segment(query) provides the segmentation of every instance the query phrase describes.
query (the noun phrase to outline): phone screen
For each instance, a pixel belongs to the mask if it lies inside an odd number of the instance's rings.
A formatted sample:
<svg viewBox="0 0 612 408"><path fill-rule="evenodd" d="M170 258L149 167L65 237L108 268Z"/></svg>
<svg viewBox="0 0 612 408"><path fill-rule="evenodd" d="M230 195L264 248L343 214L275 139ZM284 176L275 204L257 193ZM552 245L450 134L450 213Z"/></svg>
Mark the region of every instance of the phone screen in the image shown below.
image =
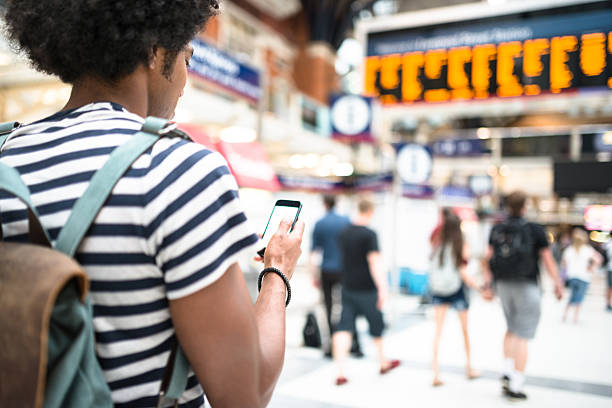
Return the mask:
<svg viewBox="0 0 612 408"><path fill-rule="evenodd" d="M274 206L263 234L261 242L264 249L268 244L272 236L276 231L279 225L283 219L291 220L292 224L291 228L292 230L301 209L301 204L295 201L279 200L275 206ZM282 205L282 201L291 205Z"/></svg>

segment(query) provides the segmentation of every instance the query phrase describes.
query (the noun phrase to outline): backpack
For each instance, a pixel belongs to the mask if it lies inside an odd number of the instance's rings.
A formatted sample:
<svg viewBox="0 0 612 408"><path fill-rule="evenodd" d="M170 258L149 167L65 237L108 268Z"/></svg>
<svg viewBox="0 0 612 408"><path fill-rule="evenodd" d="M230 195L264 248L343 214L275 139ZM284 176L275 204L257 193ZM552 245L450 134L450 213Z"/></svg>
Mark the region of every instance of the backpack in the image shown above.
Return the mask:
<svg viewBox="0 0 612 408"><path fill-rule="evenodd" d="M139 132L113 151L104 166L95 173L86 191L77 201L66 223L59 234L54 247L39 219L37 211L31 201L28 188L22 181L18 171L0 162L0 189L20 199L28 209L28 217L30 244L0 242L0 359L0 406L60 408L113 407L111 394L96 356L93 323L93 308L87 295L89 283L82 267L72 258L85 234L117 182L137 158L165 134L187 137L166 120L148 117ZM175 344L165 370L158 406L170 399L177 407L178 399L186 388L189 366L181 347ZM17 123L0 124L0 148L14 129L18 127Z"/></svg>
<svg viewBox="0 0 612 408"><path fill-rule="evenodd" d="M490 268L495 279L500 280L513 280L517 281L530 279L534 277L534 272L537 266L534 256L534 242L531 230L526 221L522 219L507 221L494 227L491 233L490 243L493 250L493 254L490 260Z"/></svg>
<svg viewBox="0 0 612 408"><path fill-rule="evenodd" d="M308 312L305 325L303 329L303 335L304 345L307 347L320 348L322 343L321 340L320 330L319 329L316 318L313 312Z"/></svg>
<svg viewBox="0 0 612 408"><path fill-rule="evenodd" d="M462 285L462 280L455 264L455 260L453 255L451 246L447 245L445 246L441 246L435 249L432 255L430 267L429 280L429 287L432 294L439 296L449 296L459 291ZM443 260L442 265L440 265L440 251L443 251Z"/></svg>

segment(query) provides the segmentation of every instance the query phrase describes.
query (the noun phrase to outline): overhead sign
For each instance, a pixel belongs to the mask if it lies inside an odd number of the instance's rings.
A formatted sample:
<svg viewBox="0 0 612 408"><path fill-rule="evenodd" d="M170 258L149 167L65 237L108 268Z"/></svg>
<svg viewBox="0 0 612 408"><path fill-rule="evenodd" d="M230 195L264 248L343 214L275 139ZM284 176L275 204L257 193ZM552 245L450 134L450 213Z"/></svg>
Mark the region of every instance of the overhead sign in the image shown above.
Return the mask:
<svg viewBox="0 0 612 408"><path fill-rule="evenodd" d="M336 95L331 97L330 112L331 110L332 136L337 139L348 141L373 141L371 130L372 114L372 99L356 95Z"/></svg>
<svg viewBox="0 0 612 408"><path fill-rule="evenodd" d="M345 186L344 180L332 180L323 178L306 176L294 176L278 175L278 181L284 190L303 190L319 192L340 192L344 190Z"/></svg>
<svg viewBox="0 0 612 408"><path fill-rule="evenodd" d="M479 139L448 139L434 142L432 146L434 154L438 156L456 157L461 156L473 156L482 155L486 151L483 140Z"/></svg>
<svg viewBox="0 0 612 408"><path fill-rule="evenodd" d="M259 71L244 64L227 54L198 38L191 41L194 52L190 62L189 71L202 78L233 93L243 97L253 102L259 101L262 94Z"/></svg>
<svg viewBox="0 0 612 408"><path fill-rule="evenodd" d="M481 19L390 31L369 33L367 40L367 56L365 62L365 93L378 98L385 104L408 103L421 101L431 103L464 100L481 100L491 97L513 97L560 93L585 88L612 89L612 11L601 1L601 9L580 12L558 9Z"/></svg>
<svg viewBox="0 0 612 408"><path fill-rule="evenodd" d="M358 191L382 191L391 187L393 182L393 173L380 173L382 174L362 175L357 175L353 177L351 185L346 186L353 188Z"/></svg>
<svg viewBox="0 0 612 408"><path fill-rule="evenodd" d="M429 149L421 145L414 143L399 145L396 160L397 171L400 178L404 183L413 184L421 184L427 181L431 173L433 166L433 162L432 155Z"/></svg>

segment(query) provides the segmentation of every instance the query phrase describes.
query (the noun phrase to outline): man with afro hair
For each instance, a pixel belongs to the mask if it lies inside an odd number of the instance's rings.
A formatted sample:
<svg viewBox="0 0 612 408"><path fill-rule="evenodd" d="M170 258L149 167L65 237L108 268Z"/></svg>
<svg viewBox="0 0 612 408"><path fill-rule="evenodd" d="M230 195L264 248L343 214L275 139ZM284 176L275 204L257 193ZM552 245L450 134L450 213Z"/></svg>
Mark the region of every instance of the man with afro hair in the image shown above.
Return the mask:
<svg viewBox="0 0 612 408"><path fill-rule="evenodd" d="M285 347L285 283L278 273L266 274L256 304L252 303L237 259L255 253L259 239L250 229L237 196L237 186L221 155L178 137L162 137L134 163L118 182L75 253L90 278L97 356L110 389L115 407L156 407L162 376L176 337L193 370L179 404L186 407L203 407L207 398L213 407L260 407L268 404L282 367ZM70 98L60 112L14 130L0 151L0 161L16 169L32 192L32 199L51 238L55 242L77 198L81 197L94 173L103 166L112 151L139 131L147 115L171 119L184 87L191 53L190 42L220 7L214 0L7 0L2 7L7 35L16 48L25 54L37 70L54 75L72 86ZM290 234L288 222L282 222L266 249L263 265L281 270L290 280L299 255L304 224L299 222ZM27 213L17 200L0 194L0 212L5 240L27 241Z"/></svg>

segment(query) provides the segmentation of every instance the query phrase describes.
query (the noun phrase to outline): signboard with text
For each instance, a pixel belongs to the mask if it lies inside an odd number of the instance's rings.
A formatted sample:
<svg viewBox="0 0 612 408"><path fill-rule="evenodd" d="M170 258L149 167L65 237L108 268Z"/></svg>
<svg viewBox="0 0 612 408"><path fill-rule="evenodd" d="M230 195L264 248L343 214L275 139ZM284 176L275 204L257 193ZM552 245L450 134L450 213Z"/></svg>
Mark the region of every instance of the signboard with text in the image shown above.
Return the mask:
<svg viewBox="0 0 612 408"><path fill-rule="evenodd" d="M191 40L191 44L194 50L189 67L190 72L232 93L243 97L252 102L256 102L260 100L262 93L259 71L244 64L213 46L205 42L198 38Z"/></svg>
<svg viewBox="0 0 612 408"><path fill-rule="evenodd" d="M430 103L466 100L482 100L492 97L501 98L555 94L582 89L594 89L609 90L612 86L612 11L603 1L590 8L554 9L420 27L368 33L364 83L365 94L379 98L384 104L423 102Z"/></svg>

